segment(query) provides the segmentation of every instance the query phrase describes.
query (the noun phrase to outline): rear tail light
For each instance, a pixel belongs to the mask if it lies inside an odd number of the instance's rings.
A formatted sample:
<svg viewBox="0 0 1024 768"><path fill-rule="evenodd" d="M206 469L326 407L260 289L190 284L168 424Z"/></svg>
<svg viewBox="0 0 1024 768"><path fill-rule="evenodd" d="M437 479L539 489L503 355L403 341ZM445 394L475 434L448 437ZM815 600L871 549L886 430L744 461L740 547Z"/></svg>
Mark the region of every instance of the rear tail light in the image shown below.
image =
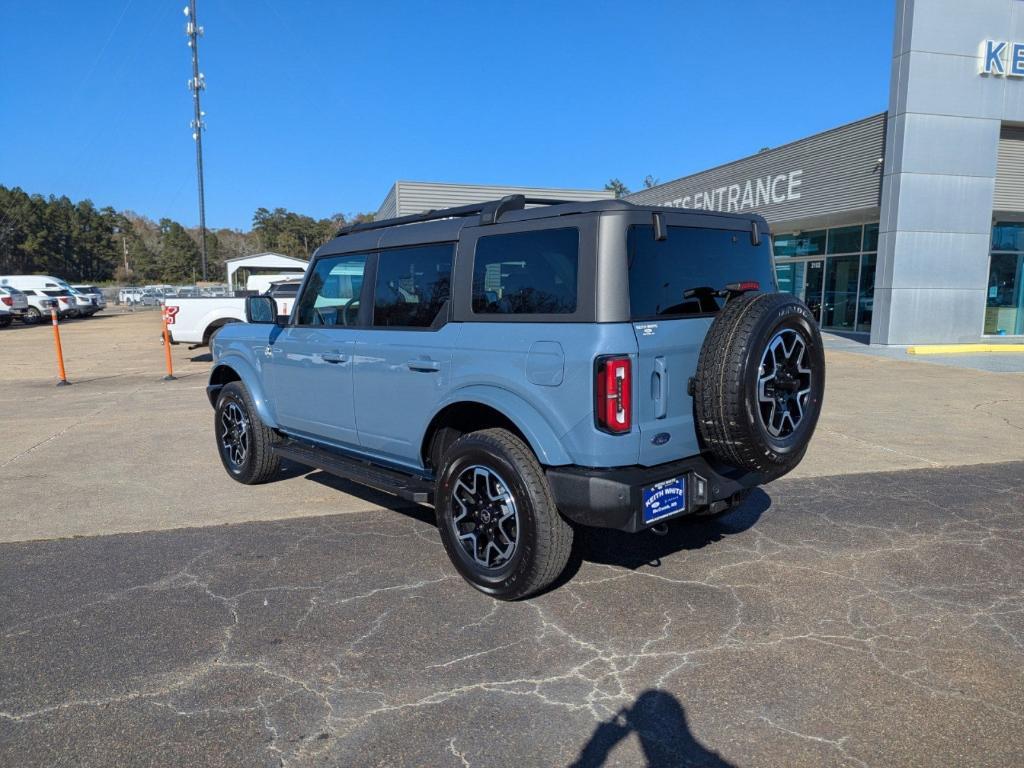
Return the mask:
<svg viewBox="0 0 1024 768"><path fill-rule="evenodd" d="M175 306L165 306L164 311L166 319L167 324L170 325L174 324L176 315L181 307Z"/></svg>
<svg viewBox="0 0 1024 768"><path fill-rule="evenodd" d="M725 290L734 293L741 293L760 290L760 285L759 281L743 281L738 283L731 283L725 286Z"/></svg>
<svg viewBox="0 0 1024 768"><path fill-rule="evenodd" d="M596 422L599 429L616 434L628 433L632 427L631 400L631 362L629 356L604 356L597 359L595 388L596 394Z"/></svg>
<svg viewBox="0 0 1024 768"><path fill-rule="evenodd" d="M7 306L13 306L13 301L11 297L7 296L2 296L4 297L0 297L0 302Z"/></svg>

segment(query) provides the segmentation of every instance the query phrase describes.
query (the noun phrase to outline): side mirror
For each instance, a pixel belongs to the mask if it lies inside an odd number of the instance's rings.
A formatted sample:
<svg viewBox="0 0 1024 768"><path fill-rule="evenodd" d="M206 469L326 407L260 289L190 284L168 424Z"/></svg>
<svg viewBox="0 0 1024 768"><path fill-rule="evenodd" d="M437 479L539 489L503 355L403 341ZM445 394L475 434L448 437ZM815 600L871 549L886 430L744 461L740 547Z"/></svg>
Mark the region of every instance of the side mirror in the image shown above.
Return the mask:
<svg viewBox="0 0 1024 768"><path fill-rule="evenodd" d="M277 307L276 302L272 297L266 296L250 296L246 298L245 310L246 320L249 323L260 324L277 324Z"/></svg>

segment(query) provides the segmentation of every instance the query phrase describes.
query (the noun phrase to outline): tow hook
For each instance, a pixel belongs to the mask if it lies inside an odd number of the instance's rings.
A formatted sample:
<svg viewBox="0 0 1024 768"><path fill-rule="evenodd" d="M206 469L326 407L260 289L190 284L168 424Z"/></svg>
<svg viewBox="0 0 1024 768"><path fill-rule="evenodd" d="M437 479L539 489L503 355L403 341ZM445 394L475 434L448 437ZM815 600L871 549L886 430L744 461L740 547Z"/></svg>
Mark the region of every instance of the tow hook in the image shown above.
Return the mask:
<svg viewBox="0 0 1024 768"><path fill-rule="evenodd" d="M668 527L667 523L663 522L662 523L658 523L650 527L651 533L657 536L663 536L667 535L668 531Z"/></svg>

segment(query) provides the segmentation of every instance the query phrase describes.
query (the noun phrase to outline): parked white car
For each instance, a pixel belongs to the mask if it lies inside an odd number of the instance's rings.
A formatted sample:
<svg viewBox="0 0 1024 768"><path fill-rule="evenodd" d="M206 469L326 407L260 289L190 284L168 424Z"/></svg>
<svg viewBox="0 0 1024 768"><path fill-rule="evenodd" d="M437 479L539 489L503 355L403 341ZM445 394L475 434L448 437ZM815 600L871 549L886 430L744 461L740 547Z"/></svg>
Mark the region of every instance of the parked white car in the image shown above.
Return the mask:
<svg viewBox="0 0 1024 768"><path fill-rule="evenodd" d="M96 313L99 309L93 298L72 287L70 289L70 295L73 301L73 306L71 314L72 317L89 317Z"/></svg>
<svg viewBox="0 0 1024 768"><path fill-rule="evenodd" d="M28 300L24 293L11 286L0 287L0 328L9 326L14 319L23 320L26 311L28 307Z"/></svg>
<svg viewBox="0 0 1024 768"><path fill-rule="evenodd" d="M50 297L43 293L32 290L26 290L22 292L26 298L28 306L21 319L27 324L33 324L49 318L51 313L51 309L58 308L58 314L60 311L57 299Z"/></svg>
<svg viewBox="0 0 1024 768"><path fill-rule="evenodd" d="M143 294L143 290L140 288L131 287L120 289L118 295L118 304L134 304L141 303Z"/></svg>
<svg viewBox="0 0 1024 768"><path fill-rule="evenodd" d="M32 318L26 318L31 322L36 321L44 314L49 315L49 308L44 306L39 302L34 302L32 297L48 297L54 299L60 318L72 317L78 314L78 304L71 288L65 280L49 275L1 275L0 280L0 286L12 286L24 292L29 298L29 306L27 313Z"/></svg>
<svg viewBox="0 0 1024 768"><path fill-rule="evenodd" d="M96 312L100 311L106 307L106 299L101 289L92 285L79 284L71 286L75 291L91 299L95 308L93 311Z"/></svg>

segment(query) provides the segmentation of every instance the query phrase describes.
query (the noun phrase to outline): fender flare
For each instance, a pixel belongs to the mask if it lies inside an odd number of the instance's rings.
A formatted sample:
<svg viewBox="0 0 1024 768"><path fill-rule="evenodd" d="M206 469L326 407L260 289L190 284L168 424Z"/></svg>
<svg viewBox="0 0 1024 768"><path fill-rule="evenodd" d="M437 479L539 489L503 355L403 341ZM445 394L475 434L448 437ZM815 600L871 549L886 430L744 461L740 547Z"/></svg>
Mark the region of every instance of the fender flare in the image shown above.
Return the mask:
<svg viewBox="0 0 1024 768"><path fill-rule="evenodd" d="M259 417L268 428L276 428L277 424L275 415L261 383L261 379L254 366L243 357L237 354L228 354L220 359L211 372L207 388L207 392L212 404L216 405L216 396L223 384L215 381L218 377L218 372L224 369L228 369L234 372L248 391L256 407Z"/></svg>
<svg viewBox="0 0 1024 768"><path fill-rule="evenodd" d="M431 420L445 408L463 402L473 402L491 407L505 416L520 430L541 463L546 466L562 466L575 463L566 451L560 439L550 424L532 404L508 390L488 385L471 385L454 391L440 403Z"/></svg>

